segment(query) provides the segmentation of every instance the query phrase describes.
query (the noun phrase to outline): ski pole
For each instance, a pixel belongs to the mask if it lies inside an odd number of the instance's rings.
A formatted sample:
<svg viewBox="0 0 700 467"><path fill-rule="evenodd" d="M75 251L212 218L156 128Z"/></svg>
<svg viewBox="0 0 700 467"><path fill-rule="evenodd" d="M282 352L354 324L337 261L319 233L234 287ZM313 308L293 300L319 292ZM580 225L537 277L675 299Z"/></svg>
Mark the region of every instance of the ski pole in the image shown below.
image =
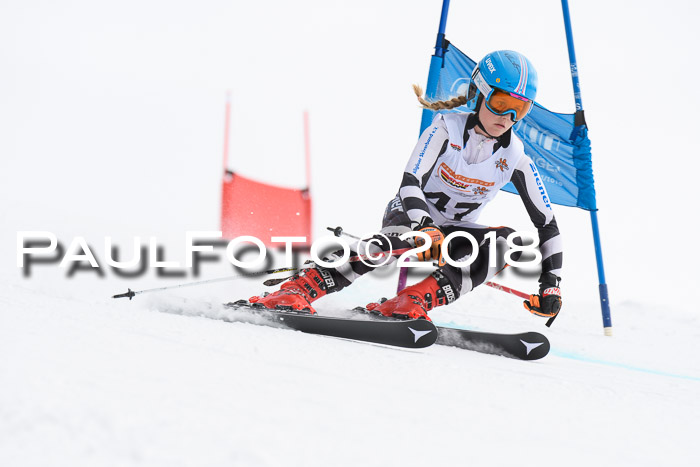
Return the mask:
<svg viewBox="0 0 700 467"><path fill-rule="evenodd" d="M529 295L525 293L503 285L488 281L484 284L500 291L514 295L525 299L529 299Z"/></svg>
<svg viewBox="0 0 700 467"><path fill-rule="evenodd" d="M512 294L524 299L529 300L530 296L525 293L496 283L490 282L486 282L485 284L496 289L507 293ZM550 328L552 324L558 314L557 314L549 318L545 325Z"/></svg>
<svg viewBox="0 0 700 467"><path fill-rule="evenodd" d="M487 285L498 290L517 296L526 300L530 300L530 295L512 288L495 283L491 282L485 282L485 285ZM550 328L552 324L558 314L557 314L549 318L545 325Z"/></svg>
<svg viewBox="0 0 700 467"><path fill-rule="evenodd" d="M373 255L369 254L353 256L348 258L347 262L356 262L366 260L368 259L375 260L383 258L390 256L400 255L407 252L411 250L411 248L403 248L405 249L400 249L389 252L380 252ZM273 286L285 281L289 279L291 276L288 277L269 279L263 282L263 285L268 286Z"/></svg>
<svg viewBox="0 0 700 467"><path fill-rule="evenodd" d="M113 295L112 298L128 298L132 300L134 296L139 294L155 292L194 286L227 281L248 277L273 274L285 272L296 272L303 268L287 268L277 268L255 273L234 275L221 278L205 280L170 286L148 289L137 291L132 291L129 287L126 293ZM263 283L266 285L274 285L288 279L288 277L280 279L272 279ZM327 228L333 232L339 237L343 229L340 226L335 229Z"/></svg>
<svg viewBox="0 0 700 467"><path fill-rule="evenodd" d="M193 282L171 286L148 289L137 291L133 291L129 288L127 292L125 293L115 295L111 298L124 298L128 297L130 301L135 295L140 294L193 286L228 281L243 278L255 276L272 274L284 272L294 272L299 270L302 268L293 268L288 267L284 268L280 268L247 274L242 274L219 278Z"/></svg>
<svg viewBox="0 0 700 467"><path fill-rule="evenodd" d="M193 282L171 286L162 287L137 291L133 291L129 288L126 293L114 295L112 298L128 298L131 300L135 295L145 293L154 292L187 287L227 281L243 278L287 272L298 272L306 267L295 268L291 267L284 267L264 271L246 274L242 274L207 280ZM382 252L371 255L359 255L348 258L347 262L355 262L370 259L374 260L389 256L399 255L411 251L410 247L389 252ZM288 275L287 277L266 280L263 284L267 286L276 285L289 279ZM312 260L303 263L307 265L313 264Z"/></svg>

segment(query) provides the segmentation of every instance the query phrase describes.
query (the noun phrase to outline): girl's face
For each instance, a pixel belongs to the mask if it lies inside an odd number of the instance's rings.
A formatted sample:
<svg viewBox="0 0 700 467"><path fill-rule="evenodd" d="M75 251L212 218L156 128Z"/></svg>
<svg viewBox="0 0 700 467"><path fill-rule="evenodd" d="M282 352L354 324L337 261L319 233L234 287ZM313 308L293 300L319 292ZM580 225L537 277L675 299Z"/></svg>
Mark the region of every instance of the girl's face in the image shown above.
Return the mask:
<svg viewBox="0 0 700 467"><path fill-rule="evenodd" d="M482 100L479 112L479 118L484 128L485 128L489 135L483 135L479 126L475 127L476 132L485 136L499 137L511 128L514 124L509 114L501 116L495 114L490 111Z"/></svg>

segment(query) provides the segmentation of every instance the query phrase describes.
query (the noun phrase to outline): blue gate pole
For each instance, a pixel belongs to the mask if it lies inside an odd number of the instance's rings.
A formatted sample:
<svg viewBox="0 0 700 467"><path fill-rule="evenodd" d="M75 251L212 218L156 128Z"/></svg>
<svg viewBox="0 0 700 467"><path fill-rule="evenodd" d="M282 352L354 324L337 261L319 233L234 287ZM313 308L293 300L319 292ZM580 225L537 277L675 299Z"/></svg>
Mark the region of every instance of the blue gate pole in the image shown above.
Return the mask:
<svg viewBox="0 0 700 467"><path fill-rule="evenodd" d="M450 2L450 0L443 0L442 8L434 55L431 58L428 78L425 95L429 99L434 98L437 92L437 88L439 79L439 74L444 62L444 53L445 51L443 47L444 43L446 25ZM428 127L432 120L433 112L425 108L422 114L420 132L421 133Z"/></svg>
<svg viewBox="0 0 700 467"><path fill-rule="evenodd" d="M443 0L442 8L434 55L432 55L429 70L428 78L425 95L429 99L434 98L437 92L437 88L439 79L439 74L444 62L444 42L446 25L450 2L450 0ZM433 112L427 109L423 109L420 128L420 135L430 125L433 116ZM397 288L397 293L404 289L406 285L408 269L403 267L399 273Z"/></svg>
<svg viewBox="0 0 700 467"><path fill-rule="evenodd" d="M612 336L612 326L608 292L605 276L597 213L597 210L591 210L590 212L598 273L599 283L599 290L604 331L606 336ZM576 114L575 125L585 125L578 72L569 11L568 0L561 0L567 39L567 43L576 109Z"/></svg>

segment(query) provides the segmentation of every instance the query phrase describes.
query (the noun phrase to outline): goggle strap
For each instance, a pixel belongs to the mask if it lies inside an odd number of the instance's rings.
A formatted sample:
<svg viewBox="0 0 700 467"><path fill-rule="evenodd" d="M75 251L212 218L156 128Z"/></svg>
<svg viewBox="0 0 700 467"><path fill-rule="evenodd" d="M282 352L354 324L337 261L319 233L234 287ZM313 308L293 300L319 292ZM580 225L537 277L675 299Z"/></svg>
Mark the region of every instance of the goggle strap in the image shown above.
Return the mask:
<svg viewBox="0 0 700 467"><path fill-rule="evenodd" d="M473 80L479 90L484 96L485 100L489 98L491 93L494 90L486 82L481 74L480 70L477 70L474 76Z"/></svg>

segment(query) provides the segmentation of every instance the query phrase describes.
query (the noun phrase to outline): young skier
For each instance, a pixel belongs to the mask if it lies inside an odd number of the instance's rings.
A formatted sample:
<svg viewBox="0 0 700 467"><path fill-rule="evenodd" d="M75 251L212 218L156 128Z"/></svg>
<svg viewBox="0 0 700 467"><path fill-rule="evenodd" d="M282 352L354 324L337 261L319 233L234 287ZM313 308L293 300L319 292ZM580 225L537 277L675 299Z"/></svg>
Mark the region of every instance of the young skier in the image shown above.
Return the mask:
<svg viewBox="0 0 700 467"><path fill-rule="evenodd" d="M505 50L489 53L479 62L472 75L467 95L433 103L423 100L420 88L414 86L419 102L431 110L452 109L466 104L471 113L437 114L432 123L422 134L406 166L397 196L389 204L385 212L380 236L375 236L377 245L371 253L425 245L422 238L400 240L399 236L408 231L423 231L433 240L430 248L418 257L424 261L434 261L440 266L425 279L400 291L396 297L383 303L370 303L367 308L383 315L410 319L429 318L427 313L435 307L450 303L496 275L497 267L489 267L490 240L484 237L494 231L498 243L503 243L514 230L508 227L489 227L476 224L479 214L506 183L513 182L539 235L542 268L539 291L524 302L525 308L535 314L550 318L558 313L562 304L559 286L562 264L562 243L549 200L535 165L524 152L523 144L512 131L512 126L528 114L536 97L538 80L536 71L528 59L517 52ZM315 265L284 283L278 291L263 297L251 297L250 301L270 308L302 310L315 313L310 304L325 295L342 289L373 268L361 262L351 262L337 268L327 268ZM477 258L470 266L460 268L446 264L443 258L442 244L446 236L455 231L467 232L475 237L479 246ZM457 236L449 244L449 256L455 261L463 261L473 254L470 240ZM328 262L341 256L341 252L329 256Z"/></svg>

